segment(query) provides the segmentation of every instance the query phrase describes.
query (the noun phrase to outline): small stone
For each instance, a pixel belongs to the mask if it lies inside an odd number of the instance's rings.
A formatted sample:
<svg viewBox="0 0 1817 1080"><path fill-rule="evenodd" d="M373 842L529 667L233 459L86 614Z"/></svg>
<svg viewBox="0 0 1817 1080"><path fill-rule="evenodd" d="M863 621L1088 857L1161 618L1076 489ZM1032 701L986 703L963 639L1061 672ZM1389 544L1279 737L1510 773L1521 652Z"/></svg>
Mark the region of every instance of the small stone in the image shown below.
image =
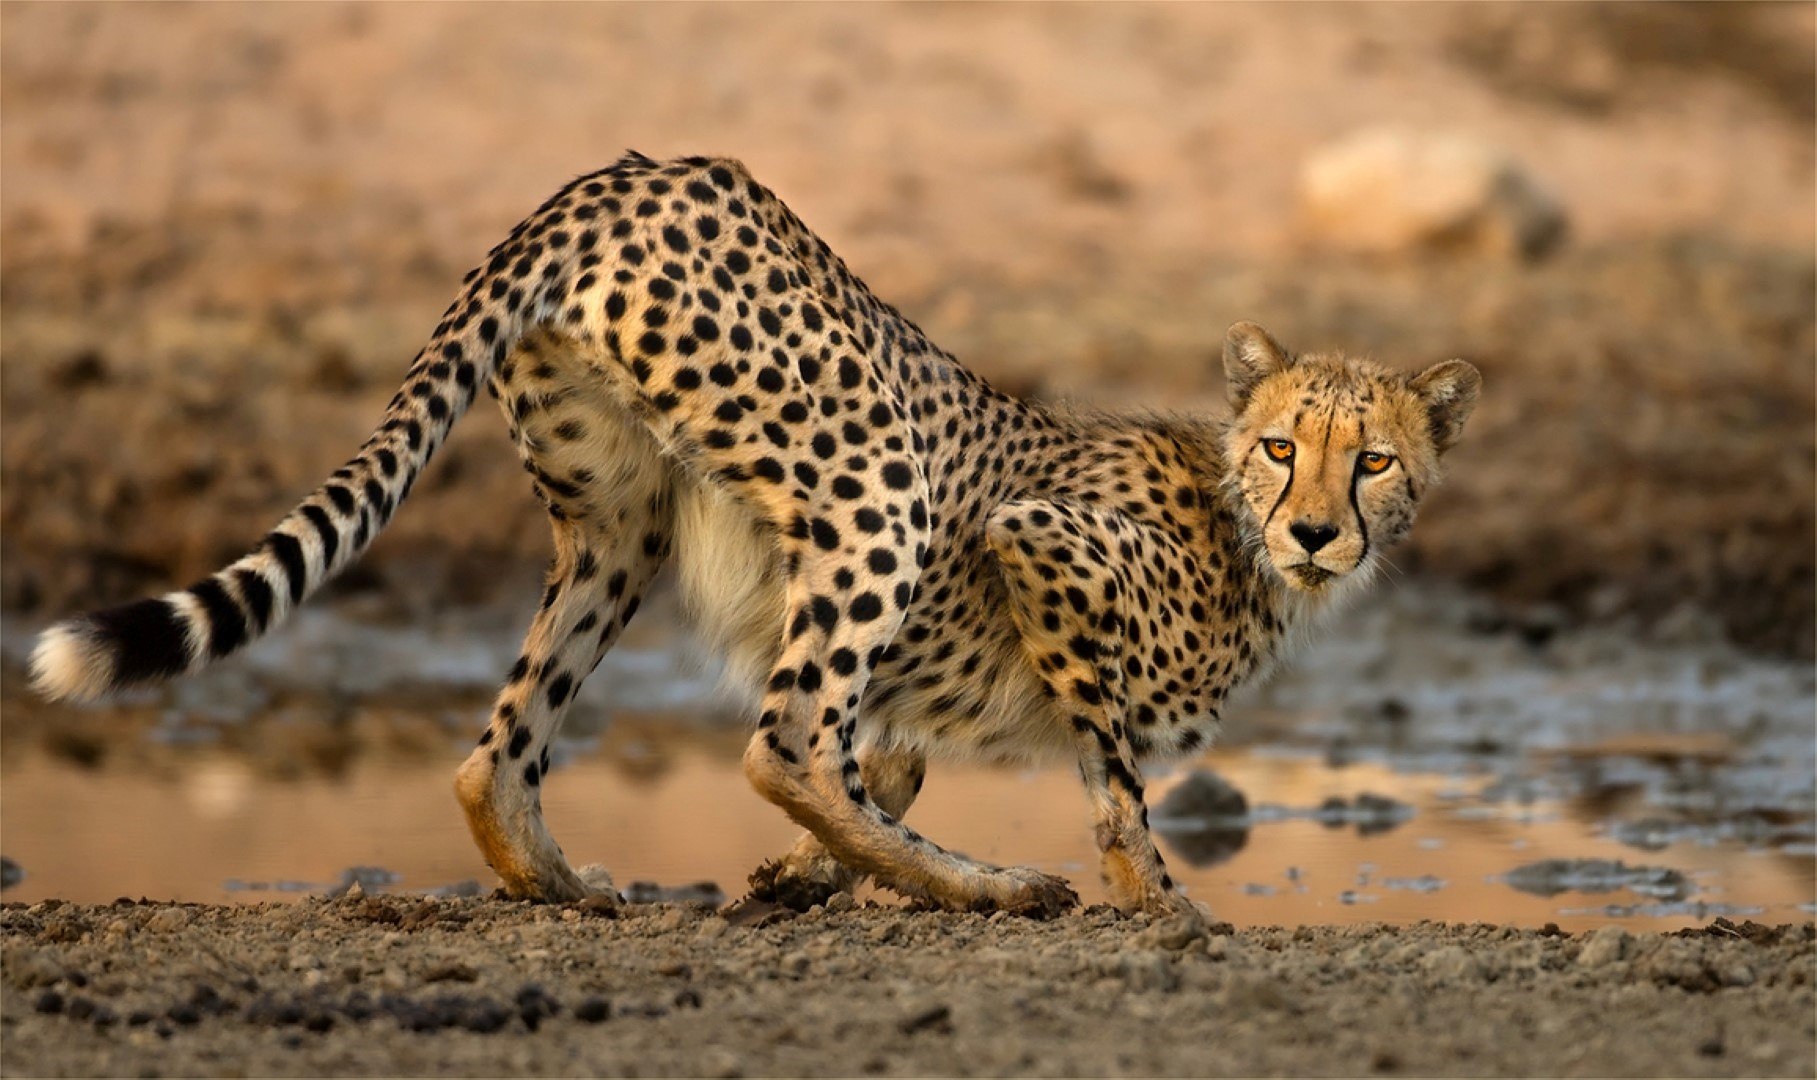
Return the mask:
<svg viewBox="0 0 1817 1080"><path fill-rule="evenodd" d="M743 1066L736 1054L724 1048L714 1048L706 1053L702 1068L703 1075L718 1080L734 1080L744 1075Z"/></svg>
<svg viewBox="0 0 1817 1080"><path fill-rule="evenodd" d="M1135 936L1141 944L1176 952L1185 950L1194 942L1208 937L1209 933L1204 920L1187 915L1177 915L1164 918Z"/></svg>
<svg viewBox="0 0 1817 1080"><path fill-rule="evenodd" d="M596 1024L607 1020L610 1015L610 1003L605 997L593 995L582 999L574 1009L574 1015L577 1020L589 1024Z"/></svg>
<svg viewBox="0 0 1817 1080"><path fill-rule="evenodd" d="M175 933L187 928L192 920L189 911L180 907L173 906L161 908L145 920L144 926L146 930L159 933Z"/></svg>
<svg viewBox="0 0 1817 1080"><path fill-rule="evenodd" d="M472 966L463 962L455 961L437 965L424 975L424 981L428 983L447 982L471 983L477 980L479 974Z"/></svg>
<svg viewBox="0 0 1817 1080"><path fill-rule="evenodd" d="M1613 926L1604 926L1589 934L1577 957L1578 966L1590 968L1599 968L1623 960L1629 951L1631 937L1624 928Z"/></svg>
<svg viewBox="0 0 1817 1080"><path fill-rule="evenodd" d="M1240 790L1210 770L1197 769L1172 788L1156 807L1154 817L1207 823L1217 821L1239 824L1245 819L1249 809L1248 801Z"/></svg>
<svg viewBox="0 0 1817 1080"><path fill-rule="evenodd" d="M840 892L833 895L825 905L828 912L836 914L842 914L855 910L857 906L856 898L848 892Z"/></svg>
<svg viewBox="0 0 1817 1080"><path fill-rule="evenodd" d="M1420 962L1423 970L1434 976L1447 981L1473 981L1481 979L1483 972L1481 961L1463 946L1447 945L1434 950L1423 957Z"/></svg>
<svg viewBox="0 0 1817 1080"><path fill-rule="evenodd" d="M62 995L53 990L46 990L39 995L33 1004L36 1012L49 1015L55 1015L63 1012L65 1008L65 1001Z"/></svg>
<svg viewBox="0 0 1817 1080"><path fill-rule="evenodd" d="M951 1013L949 1006L942 1004L933 1004L915 1011L899 1021L898 1028L904 1034L914 1034L925 1031L933 1031L939 1033L949 1033L952 1029L950 1021Z"/></svg>

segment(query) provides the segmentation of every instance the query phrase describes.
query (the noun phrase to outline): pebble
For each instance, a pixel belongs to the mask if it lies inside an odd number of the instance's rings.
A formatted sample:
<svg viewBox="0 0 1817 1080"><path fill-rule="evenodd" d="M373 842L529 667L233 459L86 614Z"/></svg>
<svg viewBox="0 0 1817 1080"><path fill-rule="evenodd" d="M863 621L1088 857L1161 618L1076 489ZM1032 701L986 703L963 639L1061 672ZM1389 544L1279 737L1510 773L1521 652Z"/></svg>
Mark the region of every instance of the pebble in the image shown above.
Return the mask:
<svg viewBox="0 0 1817 1080"><path fill-rule="evenodd" d="M189 910L179 907L172 906L159 909L146 919L144 925L146 930L158 933L175 933L187 928L192 920Z"/></svg>
<svg viewBox="0 0 1817 1080"><path fill-rule="evenodd" d="M898 1023L899 1030L904 1034L914 1034L926 1031L946 1033L951 1031L951 1008L944 1004L931 1004L911 1012Z"/></svg>
<svg viewBox="0 0 1817 1080"><path fill-rule="evenodd" d="M1631 937L1624 928L1613 926L1606 926L1597 929L1588 936L1577 957L1578 965L1589 968L1600 968L1624 959L1630 947Z"/></svg>
<svg viewBox="0 0 1817 1080"><path fill-rule="evenodd" d="M1421 968L1429 974L1448 981L1471 981L1480 980L1484 974L1481 961L1469 951L1459 945L1446 945L1433 950L1421 959Z"/></svg>
<svg viewBox="0 0 1817 1080"><path fill-rule="evenodd" d="M1194 942L1209 937L1209 932L1204 920L1185 915L1177 915L1164 918L1136 935L1136 940L1144 944L1175 952L1185 950Z"/></svg>
<svg viewBox="0 0 1817 1080"><path fill-rule="evenodd" d="M583 1023L596 1024L604 1021L610 1017L610 1002L605 998L594 994L583 999L574 1009L574 1017Z"/></svg>

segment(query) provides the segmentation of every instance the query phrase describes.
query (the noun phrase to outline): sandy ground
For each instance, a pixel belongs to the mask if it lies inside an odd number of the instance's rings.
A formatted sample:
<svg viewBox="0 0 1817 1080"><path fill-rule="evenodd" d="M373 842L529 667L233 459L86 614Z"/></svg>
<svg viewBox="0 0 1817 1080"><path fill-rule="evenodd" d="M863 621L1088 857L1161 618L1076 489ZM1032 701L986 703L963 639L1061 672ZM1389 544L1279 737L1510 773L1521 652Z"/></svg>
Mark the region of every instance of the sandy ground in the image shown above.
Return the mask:
<svg viewBox="0 0 1817 1080"><path fill-rule="evenodd" d="M1230 321L1259 319L1295 348L1342 346L1409 367L1460 354L1481 366L1489 389L1400 566L1578 617L1662 619L1686 605L1717 613L1737 641L1809 657L1813 643L1814 326L1812 74L1810 6L1061 5L1012 8L650 5L404 7L324 5L9 5L0 42L0 544L0 601L11 611L60 611L188 581L236 555L358 445L465 268L548 190L634 146L654 155L702 151L740 156L887 297L978 370L1017 393L1221 409L1215 348ZM1466 133L1509 148L1566 207L1572 239L1537 267L1453 258L1365 262L1324 251L1303 232L1294 201L1300 163L1326 141L1380 122ZM505 560L540 563L547 535L492 409L479 408L349 584L466 602Z"/></svg>
<svg viewBox="0 0 1817 1080"><path fill-rule="evenodd" d="M0 1059L9 1075L513 1074L518 1075L1240 1075L1297 1074L1700 1075L1809 1076L1817 1065L1812 928L1718 925L1669 937L1606 930L1579 937L1478 925L1239 931L1124 918L1100 909L1049 922L873 909L806 913L652 905L617 918L586 910L487 901L368 897L255 907L9 905L1 912Z"/></svg>

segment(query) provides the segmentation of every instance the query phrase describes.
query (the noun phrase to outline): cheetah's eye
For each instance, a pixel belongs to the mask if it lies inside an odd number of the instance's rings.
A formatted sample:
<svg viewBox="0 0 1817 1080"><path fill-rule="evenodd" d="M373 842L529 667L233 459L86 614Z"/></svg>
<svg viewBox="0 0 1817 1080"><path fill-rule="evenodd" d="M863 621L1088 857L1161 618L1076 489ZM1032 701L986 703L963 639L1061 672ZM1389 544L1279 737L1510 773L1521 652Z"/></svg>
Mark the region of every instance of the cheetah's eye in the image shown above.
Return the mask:
<svg viewBox="0 0 1817 1080"><path fill-rule="evenodd" d="M1270 458L1278 462L1288 462L1293 458L1295 450L1294 444L1287 439L1271 438L1263 440L1264 449Z"/></svg>
<svg viewBox="0 0 1817 1080"><path fill-rule="evenodd" d="M1359 455L1358 462L1359 467L1364 473L1377 474L1384 472L1394 460L1393 456L1374 452L1365 452Z"/></svg>

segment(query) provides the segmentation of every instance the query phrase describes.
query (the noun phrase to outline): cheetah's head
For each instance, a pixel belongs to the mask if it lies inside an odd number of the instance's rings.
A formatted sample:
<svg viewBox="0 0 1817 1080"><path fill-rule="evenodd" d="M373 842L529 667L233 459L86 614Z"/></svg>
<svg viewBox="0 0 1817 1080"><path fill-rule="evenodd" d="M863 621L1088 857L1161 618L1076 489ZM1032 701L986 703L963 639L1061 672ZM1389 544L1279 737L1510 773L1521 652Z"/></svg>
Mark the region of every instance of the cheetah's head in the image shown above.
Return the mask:
<svg viewBox="0 0 1817 1080"><path fill-rule="evenodd" d="M1440 457L1455 443L1477 400L1482 378L1470 363L1450 359L1411 377L1370 362L1333 355L1290 356L1262 327L1239 322L1228 333L1223 358L1235 417L1224 440L1230 480L1254 519L1255 533L1270 563L1291 587L1314 594L1370 565L1381 550L1406 535L1423 494L1438 480Z"/></svg>

